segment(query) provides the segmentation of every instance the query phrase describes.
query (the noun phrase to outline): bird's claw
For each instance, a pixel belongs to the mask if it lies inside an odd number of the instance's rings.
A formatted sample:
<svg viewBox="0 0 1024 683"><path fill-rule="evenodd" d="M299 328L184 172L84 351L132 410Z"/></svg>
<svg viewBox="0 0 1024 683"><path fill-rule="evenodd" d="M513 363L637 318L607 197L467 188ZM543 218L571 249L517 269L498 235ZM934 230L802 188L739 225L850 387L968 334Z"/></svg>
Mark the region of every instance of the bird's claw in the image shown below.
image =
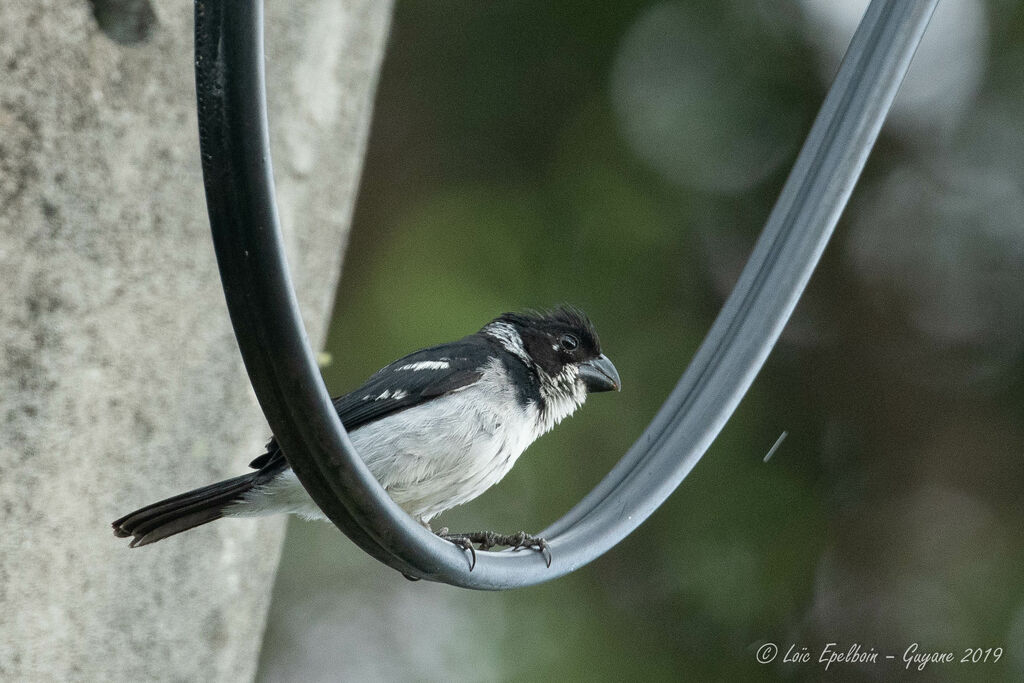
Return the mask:
<svg viewBox="0 0 1024 683"><path fill-rule="evenodd" d="M541 553L549 569L551 565L552 557L549 545L545 539L530 535L523 531L512 534L500 534L489 531L483 531L454 534L449 533L448 527L444 527L437 532L438 537L453 543L464 550L469 550L471 554L471 561L470 572L475 568L476 560L476 544L480 550L486 551L497 546L506 546L513 550L526 549L534 549Z"/></svg>
<svg viewBox="0 0 1024 683"><path fill-rule="evenodd" d="M465 551L469 551L471 556L470 563L470 571L474 570L477 558L476 551L471 540L464 534L450 534L448 527L444 527L436 532L439 537L452 543Z"/></svg>

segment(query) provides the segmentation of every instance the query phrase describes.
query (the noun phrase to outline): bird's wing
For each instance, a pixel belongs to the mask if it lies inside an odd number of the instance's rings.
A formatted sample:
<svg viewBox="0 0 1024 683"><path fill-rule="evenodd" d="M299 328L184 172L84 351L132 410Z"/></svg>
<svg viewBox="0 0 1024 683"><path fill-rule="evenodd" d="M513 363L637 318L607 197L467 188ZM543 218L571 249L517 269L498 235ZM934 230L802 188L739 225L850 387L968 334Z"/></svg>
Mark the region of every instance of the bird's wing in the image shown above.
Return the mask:
<svg viewBox="0 0 1024 683"><path fill-rule="evenodd" d="M480 379L490 348L488 343L476 334L461 340L417 351L380 369L356 390L333 400L334 406L344 426L349 432L383 417L472 385ZM276 440L272 439L267 445L267 452L251 462L250 467L257 469L284 469L284 459Z"/></svg>

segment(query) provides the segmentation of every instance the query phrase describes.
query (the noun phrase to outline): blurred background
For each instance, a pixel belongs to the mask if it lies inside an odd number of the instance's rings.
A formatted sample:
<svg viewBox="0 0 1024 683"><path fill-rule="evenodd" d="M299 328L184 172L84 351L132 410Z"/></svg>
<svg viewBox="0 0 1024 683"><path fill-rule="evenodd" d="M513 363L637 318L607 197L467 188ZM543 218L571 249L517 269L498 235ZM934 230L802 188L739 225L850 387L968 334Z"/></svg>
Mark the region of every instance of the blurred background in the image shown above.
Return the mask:
<svg viewBox="0 0 1024 683"><path fill-rule="evenodd" d="M748 396L692 476L635 534L594 563L547 585L495 595L405 580L368 557L327 524L291 522L259 669L261 680L458 679L736 679L767 675L799 680L820 678L817 665L756 664L755 651L764 641L819 650L829 641L901 655L912 642L929 651L1003 647L998 664L930 666L928 679L1012 680L1024 678L1024 426L1024 186L1020 171L1024 150L1024 12L1018 2L961 0L941 3L868 166L797 311ZM399 0L379 89L366 167L330 335L325 376L333 394L350 391L378 367L414 349L469 334L502 311L572 302L588 311L625 383L621 394L595 396L581 412L530 448L509 476L483 497L438 519L454 529L539 530L560 516L595 485L643 430L680 375L730 290L772 206L865 5L860 2L445 2ZM842 668L846 678L889 679L903 669L884 664ZM784 429L789 436L767 464L761 460Z"/></svg>

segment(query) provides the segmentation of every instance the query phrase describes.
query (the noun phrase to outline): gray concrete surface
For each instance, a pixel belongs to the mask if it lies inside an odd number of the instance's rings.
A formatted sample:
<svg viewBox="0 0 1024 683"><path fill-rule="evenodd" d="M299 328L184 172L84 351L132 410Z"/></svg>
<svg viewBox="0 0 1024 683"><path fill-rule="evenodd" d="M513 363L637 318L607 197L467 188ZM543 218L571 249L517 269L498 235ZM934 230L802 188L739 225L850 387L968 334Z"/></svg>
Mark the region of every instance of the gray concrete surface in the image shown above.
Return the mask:
<svg viewBox="0 0 1024 683"><path fill-rule="evenodd" d="M155 21L136 42L100 31L90 2L0 2L0 466L0 680L233 681L253 678L283 532L283 521L227 520L133 551L108 528L112 518L154 500L240 471L259 452L269 433L245 377L227 316L208 232L198 156L192 63L192 5L183 1L153 3ZM388 27L391 3L372 0L306 0L268 3L267 36L271 129L282 220L299 297L314 344L323 340L358 180L376 79Z"/></svg>

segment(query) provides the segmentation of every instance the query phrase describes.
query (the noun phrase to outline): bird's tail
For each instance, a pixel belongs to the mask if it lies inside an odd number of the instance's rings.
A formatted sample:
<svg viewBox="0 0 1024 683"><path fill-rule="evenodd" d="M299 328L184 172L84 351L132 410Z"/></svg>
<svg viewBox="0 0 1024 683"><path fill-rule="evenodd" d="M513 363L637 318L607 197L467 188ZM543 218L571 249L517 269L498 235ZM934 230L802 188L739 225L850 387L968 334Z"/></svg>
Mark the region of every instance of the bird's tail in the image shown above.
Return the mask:
<svg viewBox="0 0 1024 683"><path fill-rule="evenodd" d="M265 482L266 478L257 471L203 487L148 505L113 522L114 534L119 537L133 536L130 547L146 545L221 518L226 507L242 498L245 493Z"/></svg>

